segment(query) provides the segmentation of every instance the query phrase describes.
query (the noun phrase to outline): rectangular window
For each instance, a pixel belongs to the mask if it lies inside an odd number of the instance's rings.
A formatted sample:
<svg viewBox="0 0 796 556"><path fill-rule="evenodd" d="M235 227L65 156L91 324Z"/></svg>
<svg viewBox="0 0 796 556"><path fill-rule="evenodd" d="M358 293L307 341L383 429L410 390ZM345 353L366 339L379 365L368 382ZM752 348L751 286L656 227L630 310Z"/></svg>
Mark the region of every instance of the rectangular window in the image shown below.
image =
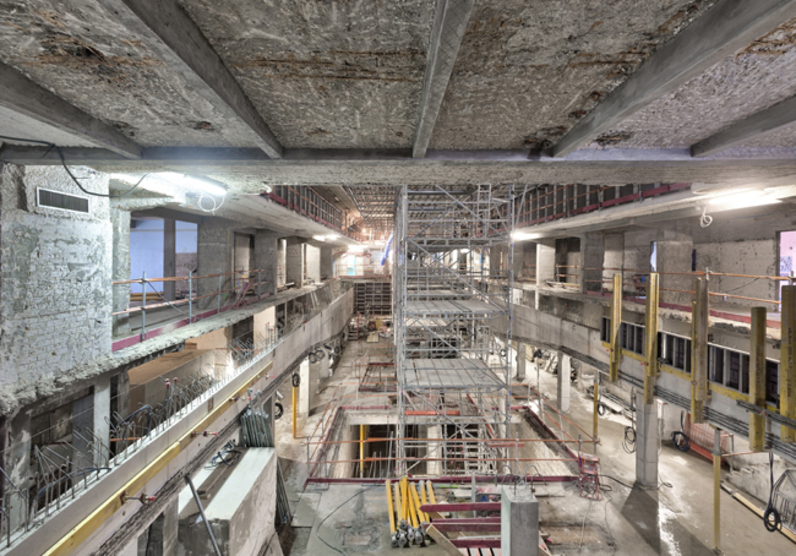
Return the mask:
<svg viewBox="0 0 796 556"><path fill-rule="evenodd" d="M779 408L779 388L778 384L779 370L779 363L775 361L766 360L766 401L774 404Z"/></svg>
<svg viewBox="0 0 796 556"><path fill-rule="evenodd" d="M717 346L709 346L708 357L708 364L710 381L723 385L724 383L724 356L725 350Z"/></svg>
<svg viewBox="0 0 796 556"><path fill-rule="evenodd" d="M726 386L740 391L741 363L741 354L733 351L726 350L727 356L727 368L728 374Z"/></svg>

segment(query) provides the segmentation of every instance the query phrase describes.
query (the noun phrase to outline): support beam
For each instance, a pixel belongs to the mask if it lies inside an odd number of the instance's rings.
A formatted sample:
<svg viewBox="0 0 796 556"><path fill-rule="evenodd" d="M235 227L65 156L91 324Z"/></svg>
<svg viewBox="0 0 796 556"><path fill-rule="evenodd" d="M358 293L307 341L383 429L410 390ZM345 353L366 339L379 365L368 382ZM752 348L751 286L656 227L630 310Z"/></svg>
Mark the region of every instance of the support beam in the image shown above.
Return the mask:
<svg viewBox="0 0 796 556"><path fill-rule="evenodd" d="M180 6L177 0L100 0L100 4L113 13L125 27L151 38L146 45L159 58L176 71L198 92L212 103L227 118L237 118L253 130L257 138L257 146L271 158L282 158L282 148L275 136L245 93L238 82L191 18Z"/></svg>
<svg viewBox="0 0 796 556"><path fill-rule="evenodd" d="M425 156L458 53L475 0L437 0L434 18L427 57L426 68L418 118L416 125L412 153L413 158L421 158Z"/></svg>
<svg viewBox="0 0 796 556"><path fill-rule="evenodd" d="M702 73L707 69L783 23L796 16L796 0L791 0L720 0L706 13L697 19L660 48L618 88L584 118L551 149L551 156L563 157L584 145L606 131L616 128L621 122Z"/></svg>
<svg viewBox="0 0 796 556"><path fill-rule="evenodd" d="M796 95L731 125L715 134L691 146L691 154L695 157L705 157L771 134L796 123Z"/></svg>
<svg viewBox="0 0 796 556"><path fill-rule="evenodd" d="M708 395L708 331L709 305L708 282L706 278L696 278L696 299L692 304L692 358L691 365L692 385L691 408L691 419L693 423L704 423L704 404Z"/></svg>
<svg viewBox="0 0 796 556"><path fill-rule="evenodd" d="M621 273L616 273L613 277L613 288L611 302L611 319L609 363L609 381L616 382L619 377L619 369L622 355L621 351L620 336L620 332L622 312L622 302L623 282Z"/></svg>
<svg viewBox="0 0 796 556"><path fill-rule="evenodd" d="M749 401L756 406L765 408L766 334L766 316L767 312L764 307L752 307L751 312L751 341L749 367ZM749 412L750 421L749 432L750 450L754 452L762 452L765 448L766 417L755 412Z"/></svg>
<svg viewBox="0 0 796 556"><path fill-rule="evenodd" d="M782 416L796 421L796 286L782 286L781 324L782 328L781 339L781 355L779 384L780 382L780 412ZM781 438L783 442L796 442L796 429L781 426Z"/></svg>
<svg viewBox="0 0 796 556"><path fill-rule="evenodd" d="M658 319L659 297L659 273L650 273L650 279L647 288L645 334L645 357L644 400L644 404L654 404L655 384L659 370L658 365Z"/></svg>
<svg viewBox="0 0 796 556"><path fill-rule="evenodd" d="M142 148L119 131L84 112L29 79L21 73L7 65L0 64L0 105L53 127L119 155L124 159L142 158Z"/></svg>

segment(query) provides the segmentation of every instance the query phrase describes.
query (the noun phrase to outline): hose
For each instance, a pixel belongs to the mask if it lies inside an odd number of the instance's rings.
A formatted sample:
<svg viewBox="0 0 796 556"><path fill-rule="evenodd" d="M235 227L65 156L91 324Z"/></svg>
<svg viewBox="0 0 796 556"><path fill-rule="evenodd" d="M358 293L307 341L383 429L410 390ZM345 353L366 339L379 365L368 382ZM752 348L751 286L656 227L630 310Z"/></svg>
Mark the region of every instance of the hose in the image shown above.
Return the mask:
<svg viewBox="0 0 796 556"><path fill-rule="evenodd" d="M680 451L684 453L690 451L690 440L684 432L680 431L674 431L671 436L672 441L675 447Z"/></svg>
<svg viewBox="0 0 796 556"><path fill-rule="evenodd" d="M763 516L764 525L767 531L774 532L781 529L781 517L777 509L773 505L774 482L773 459L774 459L773 452L769 452L770 480L770 494L766 510Z"/></svg>
<svg viewBox="0 0 796 556"><path fill-rule="evenodd" d="M275 410L274 411L274 416L275 420L276 420L280 419L283 415L284 413L284 409L283 405L279 402L275 402L274 405Z"/></svg>
<svg viewBox="0 0 796 556"><path fill-rule="evenodd" d="M300 383L300 375L295 373L292 376L292 386L295 388L299 387Z"/></svg>

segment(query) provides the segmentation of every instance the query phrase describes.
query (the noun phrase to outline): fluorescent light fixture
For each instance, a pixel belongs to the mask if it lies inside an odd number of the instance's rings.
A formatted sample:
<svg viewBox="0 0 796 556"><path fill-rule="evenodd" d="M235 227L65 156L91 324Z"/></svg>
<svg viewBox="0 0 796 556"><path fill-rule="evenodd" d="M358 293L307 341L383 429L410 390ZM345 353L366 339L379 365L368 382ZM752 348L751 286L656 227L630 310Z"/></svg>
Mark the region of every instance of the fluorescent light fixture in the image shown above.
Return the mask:
<svg viewBox="0 0 796 556"><path fill-rule="evenodd" d="M348 247L347 252L350 253L360 253L364 252L365 248L364 246L353 245Z"/></svg>
<svg viewBox="0 0 796 556"><path fill-rule="evenodd" d="M224 196L227 192L226 186L221 182L209 178L177 174L175 181L187 188L193 189L197 189L213 196Z"/></svg>
<svg viewBox="0 0 796 556"><path fill-rule="evenodd" d="M510 237L516 241L521 241L537 239L542 236L537 233L529 233L513 232Z"/></svg>
<svg viewBox="0 0 796 556"><path fill-rule="evenodd" d="M463 248L459 250L461 254L466 254L470 252L470 249L466 248Z"/></svg>
<svg viewBox="0 0 796 556"><path fill-rule="evenodd" d="M780 203L781 201L772 195L757 191L747 191L740 193L720 196L713 198L709 201L709 205L737 208L745 208Z"/></svg>
<svg viewBox="0 0 796 556"><path fill-rule="evenodd" d="M339 238L339 235L335 234L330 234L326 235L313 235L312 238L317 241L324 242L329 241L333 241Z"/></svg>

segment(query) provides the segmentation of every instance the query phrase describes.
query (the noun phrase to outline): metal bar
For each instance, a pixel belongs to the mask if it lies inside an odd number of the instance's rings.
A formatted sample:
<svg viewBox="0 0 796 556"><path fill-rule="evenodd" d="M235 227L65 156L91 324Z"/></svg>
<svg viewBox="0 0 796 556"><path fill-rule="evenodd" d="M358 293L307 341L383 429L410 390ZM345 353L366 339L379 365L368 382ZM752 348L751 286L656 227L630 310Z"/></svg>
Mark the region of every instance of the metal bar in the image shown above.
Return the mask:
<svg viewBox="0 0 796 556"><path fill-rule="evenodd" d="M721 481L721 430L715 427L714 432L713 465L713 473L714 483L713 502L714 540L714 549L717 554L720 553L720 503Z"/></svg>
<svg viewBox="0 0 796 556"><path fill-rule="evenodd" d="M619 379L620 364L622 355L622 351L620 343L620 332L622 313L622 274L618 273L613 275L613 289L611 301L611 319L610 342L609 379L611 382L615 382Z"/></svg>
<svg viewBox="0 0 796 556"><path fill-rule="evenodd" d="M216 556L222 556L221 552L209 522L206 517L202 503L189 474L185 474L185 478L191 490L194 499L211 540Z"/></svg>
<svg viewBox="0 0 796 556"><path fill-rule="evenodd" d="M782 416L796 422L796 286L792 285L782 286L781 343L781 352L779 381L780 385L780 412ZM796 442L796 427L782 426L780 434L783 442Z"/></svg>
<svg viewBox="0 0 796 556"><path fill-rule="evenodd" d="M765 379L766 361L765 357L766 341L766 309L762 307L752 307L751 312L751 342L749 362L749 400L753 405L765 407ZM761 452L765 447L766 416L753 412L749 412L749 431L750 451Z"/></svg>
<svg viewBox="0 0 796 556"><path fill-rule="evenodd" d="M656 273L651 273L647 294L646 313L645 336L645 366L644 389L644 404L654 404L655 382L659 372L658 365L658 317L659 295L659 275Z"/></svg>

